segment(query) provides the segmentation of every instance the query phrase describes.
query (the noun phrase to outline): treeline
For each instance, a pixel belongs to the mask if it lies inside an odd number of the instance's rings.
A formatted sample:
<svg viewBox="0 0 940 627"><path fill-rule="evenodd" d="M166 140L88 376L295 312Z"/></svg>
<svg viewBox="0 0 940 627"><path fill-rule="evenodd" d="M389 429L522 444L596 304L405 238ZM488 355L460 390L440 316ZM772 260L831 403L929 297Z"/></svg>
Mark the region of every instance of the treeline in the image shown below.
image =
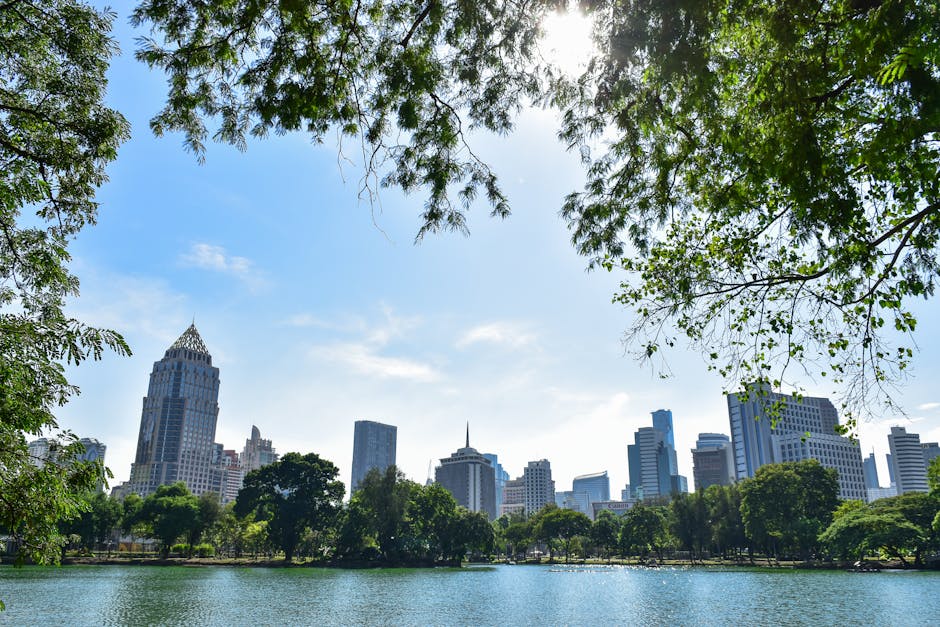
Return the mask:
<svg viewBox="0 0 940 627"><path fill-rule="evenodd" d="M408 480L394 467L369 473L346 505L342 503L345 490L334 464L313 454L289 453L276 463L248 474L236 502L221 508L215 495L193 496L182 483L162 487L144 500L134 494L119 502L100 493L91 498L88 512L61 527L75 549L95 550L114 549L113 538L120 534L132 541L147 538L157 541L161 555L251 557L279 555L289 562L299 557L325 562L400 564L458 563L468 556L485 559L569 558L623 559L684 558L693 562L717 558L736 560L783 560L888 558L919 567L940 550L940 460L930 466L931 493L910 493L869 503L839 500L836 473L813 460L764 466L751 478L731 486L712 486L703 491L639 503L622 516L602 510L593 522L584 514L550 505L528 517L506 515L489 524L484 514L460 508L450 493L439 485L424 486Z"/></svg>
<svg viewBox="0 0 940 627"><path fill-rule="evenodd" d="M839 501L836 472L811 460L762 466L753 477L730 486L711 486L706 490L638 503L622 516L601 510L593 523L579 513L560 510L551 504L530 518L502 517L495 522L498 550L509 557L520 560L544 550L551 556L555 549L577 557L658 559L684 557L694 562L710 558L750 560L760 557L770 560L836 559L852 561L869 557L896 559L905 565L924 566L927 556L940 551L940 459L931 466L931 493L909 493L866 504L860 501Z"/></svg>
<svg viewBox="0 0 940 627"><path fill-rule="evenodd" d="M329 561L405 564L458 563L468 555L488 556L494 547L494 531L485 514L472 512L458 506L452 495L439 485L424 486L408 480L395 468L369 472L348 504L343 505L344 488L335 465L314 454L287 453L280 461L247 474L236 501L223 507L214 493L196 497L181 483L160 487L145 499L133 494L120 501L99 493L89 498L89 508L79 518L60 524L61 533L68 539L67 547L81 551L110 551L118 547L112 539L120 535L134 544L145 539L156 541L160 555L247 557L282 555L288 562L298 557Z"/></svg>

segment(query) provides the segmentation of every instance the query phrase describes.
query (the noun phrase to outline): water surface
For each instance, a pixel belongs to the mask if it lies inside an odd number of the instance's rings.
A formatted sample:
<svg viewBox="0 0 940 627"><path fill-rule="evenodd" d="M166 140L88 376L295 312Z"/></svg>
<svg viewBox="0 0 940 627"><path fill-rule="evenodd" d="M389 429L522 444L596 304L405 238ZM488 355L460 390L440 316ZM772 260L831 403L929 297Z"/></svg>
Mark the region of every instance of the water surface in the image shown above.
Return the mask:
<svg viewBox="0 0 940 627"><path fill-rule="evenodd" d="M341 570L306 568L277 569L210 567L72 566L57 568L0 566L0 596L8 607L0 616L0 624L21 625L574 625L597 624L640 625L940 625L940 572L889 572L862 574L828 571L681 568L501 566L454 569Z"/></svg>

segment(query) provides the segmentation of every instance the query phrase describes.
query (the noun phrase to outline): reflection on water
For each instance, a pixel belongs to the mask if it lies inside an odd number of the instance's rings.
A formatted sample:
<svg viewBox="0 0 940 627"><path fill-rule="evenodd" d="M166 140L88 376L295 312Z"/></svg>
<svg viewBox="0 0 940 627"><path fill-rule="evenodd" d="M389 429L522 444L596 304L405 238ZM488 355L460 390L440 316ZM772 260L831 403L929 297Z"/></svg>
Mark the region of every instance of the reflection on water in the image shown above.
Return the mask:
<svg viewBox="0 0 940 627"><path fill-rule="evenodd" d="M556 565L549 566L502 566L423 570L364 570L85 566L54 568L0 568L0 596L9 608L0 615L0 624L21 625L449 625L608 624L645 625L817 625L821 624L934 625L940 615L940 572L856 574L835 571L723 570Z"/></svg>

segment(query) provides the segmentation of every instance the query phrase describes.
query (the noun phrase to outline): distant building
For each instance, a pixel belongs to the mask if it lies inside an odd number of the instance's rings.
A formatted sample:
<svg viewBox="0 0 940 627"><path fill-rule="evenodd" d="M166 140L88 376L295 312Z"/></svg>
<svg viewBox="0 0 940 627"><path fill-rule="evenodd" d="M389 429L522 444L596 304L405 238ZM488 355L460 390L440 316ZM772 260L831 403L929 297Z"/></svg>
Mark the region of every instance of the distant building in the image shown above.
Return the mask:
<svg viewBox="0 0 940 627"><path fill-rule="evenodd" d="M580 512L590 516L590 499L588 493L584 492L566 491L555 491L555 502L558 507L562 509L568 509Z"/></svg>
<svg viewBox="0 0 940 627"><path fill-rule="evenodd" d="M925 466L929 467L933 459L940 457L940 445L936 442L930 442L928 443L921 443L924 459Z"/></svg>
<svg viewBox="0 0 940 627"><path fill-rule="evenodd" d="M245 441L245 446L239 458L239 463L244 474L276 462L279 457L274 448L270 439L265 439L261 438L260 430L253 425L251 431L251 437Z"/></svg>
<svg viewBox="0 0 940 627"><path fill-rule="evenodd" d="M868 488L867 492L867 502L870 503L879 499L897 496L897 489L895 486L889 487Z"/></svg>
<svg viewBox="0 0 940 627"><path fill-rule="evenodd" d="M494 469L496 504L496 511L500 512L502 501L503 489L506 482L510 477L499 462L497 454L486 453L482 455L490 461Z"/></svg>
<svg viewBox="0 0 940 627"><path fill-rule="evenodd" d="M905 427L891 427L888 438L894 470L894 474L898 495L909 492L928 492L927 473L919 434L907 433Z"/></svg>
<svg viewBox="0 0 940 627"><path fill-rule="evenodd" d="M229 450L222 450L220 458L220 463L222 470L222 487L220 496L222 505L235 501L243 484L245 472L241 464L240 458L237 452L233 449Z"/></svg>
<svg viewBox="0 0 940 627"><path fill-rule="evenodd" d="M592 509L593 519L596 519L598 514L605 509L621 516L625 514L636 504L636 500L622 500L618 501L610 501L592 502Z"/></svg>
<svg viewBox="0 0 940 627"><path fill-rule="evenodd" d="M449 457L440 460L441 465L435 469L435 481L453 495L458 504L474 512L485 512L489 520L495 519L497 515L495 491L495 470L489 460L469 445L469 429L468 427L465 447L459 449Z"/></svg>
<svg viewBox="0 0 940 627"><path fill-rule="evenodd" d="M574 509L583 513L593 520L594 515L591 502L610 500L610 484L607 470L597 473L587 474L575 477L572 483L572 490L566 501L572 505L558 505L569 509Z"/></svg>
<svg viewBox="0 0 940 627"><path fill-rule="evenodd" d="M529 461L523 473L525 493L525 512L527 516L535 514L546 505L554 502L555 485L552 479L550 464L548 460Z"/></svg>
<svg viewBox="0 0 940 627"><path fill-rule="evenodd" d="M837 435L813 433L809 437L796 433L775 435L773 440L776 447L775 457L779 462L800 461L811 459L817 460L823 467L835 469L838 474L839 498L848 499L867 500L867 495L860 449L858 443Z"/></svg>
<svg viewBox="0 0 940 627"><path fill-rule="evenodd" d="M525 513L525 499L526 493L524 476L513 480L508 480L504 483L502 501L499 511L500 516L504 515L521 514Z"/></svg>
<svg viewBox="0 0 940 627"><path fill-rule="evenodd" d="M54 441L48 438L39 438L28 443L28 454L30 462L35 466L41 468L49 460L56 445Z"/></svg>
<svg viewBox="0 0 940 627"><path fill-rule="evenodd" d="M350 494L355 492L362 480L373 467L383 473L388 467L396 464L397 426L366 420L355 421L354 432L354 443Z"/></svg>
<svg viewBox="0 0 940 627"><path fill-rule="evenodd" d="M218 416L219 370L212 365L212 359L195 326L191 325L166 351L163 359L154 363L147 394L144 398L136 455L130 471L129 490L146 497L160 486L183 481L194 495L221 491L221 468L213 463L216 448L214 442Z"/></svg>
<svg viewBox="0 0 940 627"><path fill-rule="evenodd" d="M628 445L628 468L630 477L631 497L637 499L651 498L658 496L667 496L673 493L687 491L687 479L678 474L677 457L674 445L672 414L670 410L658 410L652 413L653 427L640 427L634 434L634 444Z"/></svg>
<svg viewBox="0 0 940 627"><path fill-rule="evenodd" d="M758 386L750 386L746 392L727 394L736 477L738 481L752 476L764 464L817 459L823 467L837 470L841 498L863 499L867 498L861 454L857 443L836 434L839 423L837 409L827 398L779 394Z"/></svg>
<svg viewBox="0 0 940 627"><path fill-rule="evenodd" d="M693 477L696 490L703 490L712 485L730 485L734 480L734 470L733 457L730 439L726 434L706 433L700 433L696 444L696 448L692 449L693 467Z"/></svg>
<svg viewBox="0 0 940 627"><path fill-rule="evenodd" d="M863 469L865 484L867 490L879 488L879 482L876 461L874 453L873 451L869 456L863 459Z"/></svg>
<svg viewBox="0 0 940 627"><path fill-rule="evenodd" d="M889 477L889 486L896 486L893 460L892 455L889 453L885 455Z"/></svg>

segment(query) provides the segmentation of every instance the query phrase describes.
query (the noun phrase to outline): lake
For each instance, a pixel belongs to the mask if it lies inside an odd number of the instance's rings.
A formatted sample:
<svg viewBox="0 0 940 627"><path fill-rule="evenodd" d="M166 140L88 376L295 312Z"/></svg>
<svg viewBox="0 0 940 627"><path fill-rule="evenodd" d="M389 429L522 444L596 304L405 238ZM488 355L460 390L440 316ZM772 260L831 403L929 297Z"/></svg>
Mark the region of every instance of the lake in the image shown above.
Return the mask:
<svg viewBox="0 0 940 627"><path fill-rule="evenodd" d="M888 572L859 574L836 571L796 571L776 569L647 568L637 567L500 565L445 569L344 570L305 568L149 567L120 566L0 567L0 597L8 607L0 616L0 624L31 625L552 625L614 624L633 625L940 625L940 572Z"/></svg>

